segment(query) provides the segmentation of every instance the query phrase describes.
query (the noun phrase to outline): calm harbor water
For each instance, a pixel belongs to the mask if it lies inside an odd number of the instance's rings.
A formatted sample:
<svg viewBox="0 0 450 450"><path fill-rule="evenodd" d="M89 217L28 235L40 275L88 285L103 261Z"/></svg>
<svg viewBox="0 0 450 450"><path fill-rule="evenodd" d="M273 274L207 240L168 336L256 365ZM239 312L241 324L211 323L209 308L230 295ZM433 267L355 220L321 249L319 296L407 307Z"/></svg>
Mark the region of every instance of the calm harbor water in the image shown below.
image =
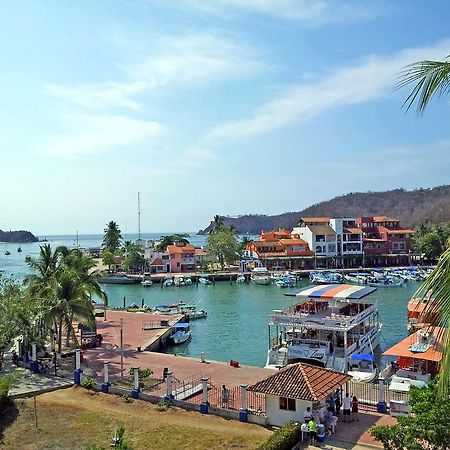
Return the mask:
<svg viewBox="0 0 450 450"><path fill-rule="evenodd" d="M264 366L268 345L268 319L273 309L279 309L294 303L292 297L283 296L286 291L275 286L265 286L240 284L218 281L215 285L161 288L158 284L146 289L140 285L102 285L109 296L110 306L122 306L124 296L128 305L132 303L140 304L143 298L145 304L152 306L177 302L181 300L195 304L208 311L208 318L191 322L192 338L190 342L169 349L170 352L192 356L199 356L201 352L205 352L206 358L225 361L232 359L238 360L242 364ZM370 296L378 300L382 328L381 349L384 350L407 335L406 324L406 306L408 301L418 287L419 283L407 283L401 288L380 288ZM28 271L25 259L26 255L37 256L39 249L39 243L22 245L23 253L17 253L16 245L8 244L11 256L5 256L2 248L0 254L0 268L4 276L23 277ZM62 245L73 246L75 236L48 236L51 246ZM79 243L81 247L94 247L100 244L101 236L80 236ZM191 240L194 245L203 245L205 238L201 236L194 236ZM144 239L158 238L160 234L145 234ZM297 288L309 285L308 280L303 280ZM129 240L137 237L129 234Z"/></svg>

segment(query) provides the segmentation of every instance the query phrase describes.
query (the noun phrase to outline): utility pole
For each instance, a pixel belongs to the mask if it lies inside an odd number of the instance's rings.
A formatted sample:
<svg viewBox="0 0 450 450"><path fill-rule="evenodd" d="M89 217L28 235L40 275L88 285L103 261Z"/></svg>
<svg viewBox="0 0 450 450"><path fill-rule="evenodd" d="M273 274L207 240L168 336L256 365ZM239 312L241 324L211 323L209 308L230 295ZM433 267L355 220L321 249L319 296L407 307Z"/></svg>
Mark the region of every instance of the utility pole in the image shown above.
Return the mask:
<svg viewBox="0 0 450 450"><path fill-rule="evenodd" d="M141 227L140 220L141 216L140 203L140 193L138 190L138 238L140 241L141 237Z"/></svg>
<svg viewBox="0 0 450 450"><path fill-rule="evenodd" d="M120 365L121 369L121 373L120 374L122 380L123 378L123 361L124 357L123 352L123 318L121 318L120 321L120 346L121 358Z"/></svg>

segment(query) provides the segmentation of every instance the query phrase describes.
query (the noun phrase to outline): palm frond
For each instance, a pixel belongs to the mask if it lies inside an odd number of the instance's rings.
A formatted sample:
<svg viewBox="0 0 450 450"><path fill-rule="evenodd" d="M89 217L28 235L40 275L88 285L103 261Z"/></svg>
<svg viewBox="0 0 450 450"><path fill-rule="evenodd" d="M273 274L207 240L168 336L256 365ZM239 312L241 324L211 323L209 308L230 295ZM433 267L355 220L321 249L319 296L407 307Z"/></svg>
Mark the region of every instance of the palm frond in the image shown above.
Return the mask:
<svg viewBox="0 0 450 450"><path fill-rule="evenodd" d="M416 83L413 89L406 99L403 105L407 112L417 100L417 114L422 115L425 109L431 100L436 95L440 97L450 93L450 68L449 55L442 61L433 61L427 60L415 63L408 66L401 72L399 81L396 86L396 90L402 88L412 83Z"/></svg>

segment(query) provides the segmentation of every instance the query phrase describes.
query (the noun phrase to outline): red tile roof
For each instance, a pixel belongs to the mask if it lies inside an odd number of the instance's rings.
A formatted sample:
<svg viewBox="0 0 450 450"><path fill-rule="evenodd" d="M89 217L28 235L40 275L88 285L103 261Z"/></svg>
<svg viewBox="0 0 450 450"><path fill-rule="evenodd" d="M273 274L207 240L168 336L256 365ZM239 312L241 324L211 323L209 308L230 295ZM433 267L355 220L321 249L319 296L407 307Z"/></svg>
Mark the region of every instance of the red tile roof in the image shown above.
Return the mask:
<svg viewBox="0 0 450 450"><path fill-rule="evenodd" d="M386 216L374 216L373 218L373 222L399 222L399 219L393 218Z"/></svg>
<svg viewBox="0 0 450 450"><path fill-rule="evenodd" d="M356 227L344 227L344 233L358 234L362 234L362 230L360 228Z"/></svg>
<svg viewBox="0 0 450 450"><path fill-rule="evenodd" d="M172 245L168 245L167 248L167 252L172 253L195 253L195 249L191 244L183 246Z"/></svg>
<svg viewBox="0 0 450 450"><path fill-rule="evenodd" d="M315 402L322 400L343 384L350 380L352 376L331 370L302 363L290 365L270 376L248 387L248 390L277 396L297 399Z"/></svg>
<svg viewBox="0 0 450 450"><path fill-rule="evenodd" d="M150 263L150 266L164 266L164 265L163 261L159 258L157 258L153 259Z"/></svg>
<svg viewBox="0 0 450 450"><path fill-rule="evenodd" d="M311 222L315 222L328 223L330 222L330 218L326 217L302 217L300 220L306 223Z"/></svg>

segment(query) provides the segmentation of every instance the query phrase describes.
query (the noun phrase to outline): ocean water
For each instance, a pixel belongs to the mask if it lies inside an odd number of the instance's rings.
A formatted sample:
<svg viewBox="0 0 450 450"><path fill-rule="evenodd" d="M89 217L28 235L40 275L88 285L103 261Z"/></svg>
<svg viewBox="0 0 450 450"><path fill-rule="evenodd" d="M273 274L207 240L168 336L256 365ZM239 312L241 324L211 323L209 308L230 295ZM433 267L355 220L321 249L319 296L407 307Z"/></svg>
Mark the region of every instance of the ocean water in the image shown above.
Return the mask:
<svg viewBox="0 0 450 450"><path fill-rule="evenodd" d="M236 360L243 364L265 366L268 344L268 320L273 309L279 309L294 303L293 298L282 295L286 291L275 286L265 286L218 282L214 285L195 285L179 288L175 287L165 288L155 285L146 289L139 284L131 285L102 285L108 295L110 306L122 306L124 297L128 306L133 303L141 304L143 298L145 304L153 306L181 301L195 304L208 311L208 318L191 321L192 338L188 343L170 348L168 352L198 357L201 352L205 352L206 358L223 361ZM407 283L401 288L380 288L370 296L378 301L380 318L383 325L381 343L381 350L385 350L406 336L406 305L418 287L419 283ZM24 259L27 255L36 256L39 251L39 243L22 245L23 253L17 253L16 246L8 245L11 256L4 256L3 248L0 254L0 270L4 271L3 276L21 277L29 271ZM80 247L94 247L100 245L102 236L79 236ZM74 236L48 236L51 245L74 245ZM194 236L190 239L194 245L202 245L205 241L205 236ZM143 239L157 239L161 234L144 234ZM303 280L297 288L309 285L308 280ZM138 236L128 235L127 239L134 239Z"/></svg>

